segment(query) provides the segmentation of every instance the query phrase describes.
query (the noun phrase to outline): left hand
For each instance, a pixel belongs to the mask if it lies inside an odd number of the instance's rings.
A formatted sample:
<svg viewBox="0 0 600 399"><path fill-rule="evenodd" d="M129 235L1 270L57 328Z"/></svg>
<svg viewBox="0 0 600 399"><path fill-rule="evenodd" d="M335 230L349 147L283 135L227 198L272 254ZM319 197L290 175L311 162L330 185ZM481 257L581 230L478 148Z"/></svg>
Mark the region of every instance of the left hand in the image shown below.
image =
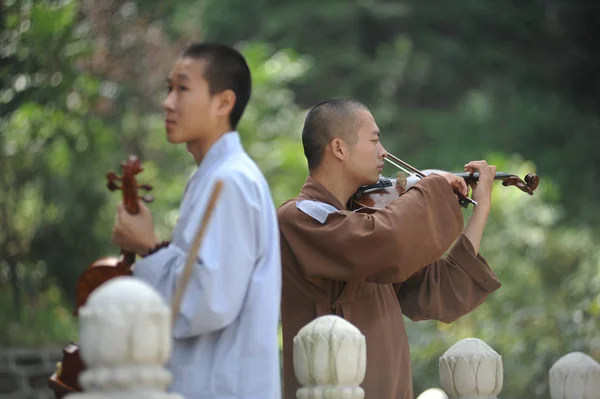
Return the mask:
<svg viewBox="0 0 600 399"><path fill-rule="evenodd" d="M121 249L134 252L141 255L146 254L158 241L155 235L152 217L150 211L143 202L139 201L139 214L133 215L128 213L123 203L119 204L112 234L112 242L119 246Z"/></svg>
<svg viewBox="0 0 600 399"><path fill-rule="evenodd" d="M491 204L491 196L494 178L496 171L496 166L487 164L486 160L482 160L478 161L471 161L464 166L464 170L469 173L479 172L479 178L477 183L470 183L473 199L479 203L478 207L484 207L489 208Z"/></svg>

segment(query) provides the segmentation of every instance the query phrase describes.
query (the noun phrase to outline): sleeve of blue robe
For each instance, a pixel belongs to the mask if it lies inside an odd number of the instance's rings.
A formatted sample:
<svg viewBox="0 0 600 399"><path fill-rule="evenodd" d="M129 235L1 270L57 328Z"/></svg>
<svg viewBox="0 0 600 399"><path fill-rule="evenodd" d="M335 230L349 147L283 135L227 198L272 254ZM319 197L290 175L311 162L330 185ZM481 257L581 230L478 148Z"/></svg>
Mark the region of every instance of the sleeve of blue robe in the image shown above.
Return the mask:
<svg viewBox="0 0 600 399"><path fill-rule="evenodd" d="M259 205L252 197L252 192L244 188L244 181L234 173L227 176L220 176L225 181L207 229L200 250L196 257L192 275L182 299L181 307L172 332L175 338L186 338L200 335L223 329L237 317L242 307L256 259L258 258L255 227ZM184 240L175 240L167 247L137 262L134 269L134 274L154 287L170 305L188 256L188 251L193 241L207 206L206 194L185 217L191 218L183 232ZM185 242L185 248L175 242Z"/></svg>

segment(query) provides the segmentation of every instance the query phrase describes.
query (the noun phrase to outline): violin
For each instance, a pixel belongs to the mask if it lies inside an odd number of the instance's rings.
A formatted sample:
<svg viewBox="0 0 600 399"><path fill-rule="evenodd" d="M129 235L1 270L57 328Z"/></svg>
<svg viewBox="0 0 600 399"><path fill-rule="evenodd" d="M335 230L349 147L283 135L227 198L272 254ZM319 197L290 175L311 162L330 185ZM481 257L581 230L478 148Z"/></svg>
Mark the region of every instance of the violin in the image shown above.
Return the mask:
<svg viewBox="0 0 600 399"><path fill-rule="evenodd" d="M419 180L430 174L438 172L446 172L440 170L432 169L420 171L403 161L393 155L388 153L387 157L383 159L404 171L409 176L399 173L397 178L391 178L381 177L377 183L360 187L357 191L350 199L347 205L349 210L367 213L371 213L383 208L402 195ZM522 179L515 175L500 171L495 173L494 180L501 180L503 186L515 186L527 194L532 195L539 185L539 177L533 173L529 173ZM467 184L479 181L479 173L457 172L449 172L464 179ZM470 198L456 191L455 192L458 196L459 203L462 207L467 208L469 204L476 206L477 202Z"/></svg>
<svg viewBox="0 0 600 399"><path fill-rule="evenodd" d="M128 251L121 249L119 257L110 256L101 258L93 262L79 277L76 284L76 308L73 313L76 317L79 310L86 302L90 294L98 287L107 281L120 276L129 276L133 274L131 268L137 258L135 252ZM147 184L138 185L135 176L143 171L138 157L132 154L126 162L121 163L123 175L119 176L114 172L108 172L107 177L107 187L110 191L121 190L123 202L127 212L134 215L139 213L139 199L147 203L154 201L150 195L138 196L139 188L150 192L153 187ZM72 343L63 349L63 360L57 364L57 368L54 374L49 379L48 384L55 395L56 399L60 399L71 392L83 392L78 380L79 375L86 367L79 354L79 346ZM121 182L120 186L117 181Z"/></svg>
<svg viewBox="0 0 600 399"><path fill-rule="evenodd" d="M76 285L76 309L74 313L76 315L80 307L84 305L92 291L108 280L120 276L127 276L132 275L131 267L134 263L136 258L135 252L121 250L120 257L107 257L99 259L91 264L80 276ZM153 198L150 195L138 196L138 189L143 189L147 191L151 191L153 187L147 184L139 185L134 177L143 171L141 167L139 157L131 155L127 162L122 162L123 175L118 177L114 171L107 174L107 187L110 191L121 190L123 203L128 213L134 215L139 214L139 199L147 203L152 202ZM120 187L115 181L121 181Z"/></svg>

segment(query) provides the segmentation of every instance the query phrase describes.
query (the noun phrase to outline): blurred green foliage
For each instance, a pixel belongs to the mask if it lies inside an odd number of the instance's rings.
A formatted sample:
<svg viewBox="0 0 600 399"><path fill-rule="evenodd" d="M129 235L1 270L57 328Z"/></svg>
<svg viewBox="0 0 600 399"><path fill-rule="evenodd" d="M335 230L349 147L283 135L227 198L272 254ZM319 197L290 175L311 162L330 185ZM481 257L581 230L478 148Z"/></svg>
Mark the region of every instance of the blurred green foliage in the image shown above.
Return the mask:
<svg viewBox="0 0 600 399"><path fill-rule="evenodd" d="M145 170L137 180L154 185L152 209L159 236L167 239L175 223L182 190L195 165L184 147L169 145L165 139L160 106L165 94L164 79L181 48L191 40L213 39L236 44L247 57L253 73L254 95L239 128L244 144L268 178L276 205L298 193L307 173L300 137L305 109L327 98L342 96L358 99L371 108L382 130L382 140L388 150L418 168L456 170L468 160L486 158L501 170L522 176L536 171L542 182L534 197L497 183L481 251L504 285L473 313L452 324L407 321L413 360L415 393L438 385L437 359L460 338L475 336L485 341L503 356L505 374L503 398L548 397L547 371L560 356L578 349L600 360L600 342L596 336L600 306L600 253L596 245L600 223L597 204L600 163L597 156L600 98L598 41L590 40L600 25L590 23L597 10L594 2L534 2L518 4L465 1L300 1L180 0L176 2L139 0L106 2L5 0L1 6L0 65L0 324L0 345L62 345L77 338L77 321L72 315L76 277L96 258L119 253L109 240L119 194L107 192L105 176L130 154L140 155Z"/></svg>

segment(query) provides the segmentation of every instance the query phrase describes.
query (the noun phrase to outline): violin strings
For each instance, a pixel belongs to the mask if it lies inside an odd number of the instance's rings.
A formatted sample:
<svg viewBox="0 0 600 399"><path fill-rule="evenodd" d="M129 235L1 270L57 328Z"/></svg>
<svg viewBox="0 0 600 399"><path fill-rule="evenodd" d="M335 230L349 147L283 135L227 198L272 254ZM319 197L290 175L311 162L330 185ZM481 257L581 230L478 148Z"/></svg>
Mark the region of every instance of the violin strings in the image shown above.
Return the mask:
<svg viewBox="0 0 600 399"><path fill-rule="evenodd" d="M394 166L396 166L396 167L410 175L411 174L408 170L397 164L388 158L386 157L383 159L388 162Z"/></svg>
<svg viewBox="0 0 600 399"><path fill-rule="evenodd" d="M388 152L386 156L391 158L396 162L402 165L406 168L408 169L407 173L412 174L411 172L412 172L421 178L425 177L425 174L419 170L410 165L392 154Z"/></svg>

